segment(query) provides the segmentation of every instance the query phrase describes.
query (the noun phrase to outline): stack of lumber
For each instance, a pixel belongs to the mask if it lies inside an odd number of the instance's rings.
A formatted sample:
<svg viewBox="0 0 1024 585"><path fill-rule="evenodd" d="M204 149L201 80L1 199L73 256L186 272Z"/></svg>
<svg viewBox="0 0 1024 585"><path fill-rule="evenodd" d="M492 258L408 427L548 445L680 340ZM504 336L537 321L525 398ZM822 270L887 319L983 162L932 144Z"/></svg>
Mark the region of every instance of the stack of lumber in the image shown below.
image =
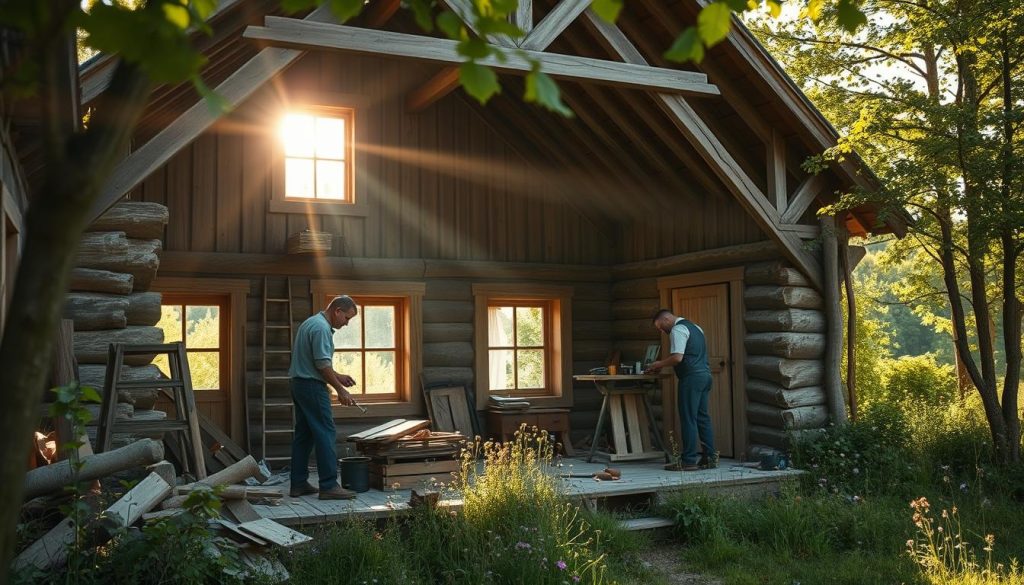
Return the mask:
<svg viewBox="0 0 1024 585"><path fill-rule="evenodd" d="M73 340L75 356L80 366L80 382L102 390L109 344L114 342L135 343L163 343L163 332L156 326L161 316L161 294L147 291L157 272L164 228L168 221L168 208L156 203L123 201L110 209L90 226L82 238L63 315L74 322ZM150 364L152 356L135 356L122 371L124 380L136 381L155 380L161 377L159 370ZM138 410L152 409L157 397L155 391L125 391L118 401L130 403Z"/></svg>
<svg viewBox="0 0 1024 585"><path fill-rule="evenodd" d="M85 516L86 547L98 547L110 540L117 529L153 522L172 522L185 511L183 507L189 494L198 490L210 490L223 504L221 517L210 520L210 527L217 535L233 540L244 566L245 577L268 577L277 582L288 580L287 570L267 550L272 547L291 547L311 540L311 538L260 516L247 500L268 501L284 497L283 488L236 485L251 478L261 482L268 479L254 459L248 456L199 482L180 485L173 466L164 459L164 447L160 441L144 439L118 449L82 458L81 468L76 473L68 460L30 470L25 477L25 497L36 499L26 503L24 510L54 509L47 499L63 493L71 482L100 480L105 488L115 483L109 480L113 474L133 470L142 471L144 478L103 511L88 496L83 499L93 512L103 512ZM70 518L63 518L16 556L13 566L16 571L30 567L55 572L65 565L76 536L75 526Z"/></svg>
<svg viewBox="0 0 1024 585"><path fill-rule="evenodd" d="M350 436L348 440L355 443L361 453L371 458L370 471L370 484L377 489L407 489L420 486L433 481L448 483L451 479L451 475L459 469L459 455L466 442L466 437L459 432L434 432L429 430L430 421L396 419L389 422Z"/></svg>
<svg viewBox="0 0 1024 585"><path fill-rule="evenodd" d="M823 384L826 322L822 298L802 273L782 261L770 261L748 265L745 270L745 293L746 357L749 434L751 442L748 454L753 457L787 448L790 438L805 433L814 432L828 424L828 412Z"/></svg>

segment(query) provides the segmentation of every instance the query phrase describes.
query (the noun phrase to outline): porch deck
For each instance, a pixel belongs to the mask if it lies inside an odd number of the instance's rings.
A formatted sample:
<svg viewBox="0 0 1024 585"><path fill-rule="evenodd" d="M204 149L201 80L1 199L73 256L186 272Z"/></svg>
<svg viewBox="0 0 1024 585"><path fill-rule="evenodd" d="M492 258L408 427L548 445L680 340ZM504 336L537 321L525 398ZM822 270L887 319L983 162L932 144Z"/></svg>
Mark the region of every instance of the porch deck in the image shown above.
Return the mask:
<svg viewBox="0 0 1024 585"><path fill-rule="evenodd" d="M613 466L622 470L622 479L615 481L597 481L587 478L562 478L567 497L591 501L621 496L652 495L691 489L699 489L745 493L766 493L777 490L783 483L795 480L802 472L798 470L764 471L743 466L734 460L722 459L718 468L691 472L665 471L661 461L617 463ZM408 502L411 490L393 490L383 491L371 489L352 500L338 501L321 501L314 495L296 498L284 497L279 505L254 505L257 512L282 524L296 526L338 521L348 517L374 518L403 513L409 510ZM562 460L563 466L558 473L588 474L601 470L608 465L602 462L587 463L584 459L568 458ZM442 499L442 505L459 506L462 502L457 498Z"/></svg>

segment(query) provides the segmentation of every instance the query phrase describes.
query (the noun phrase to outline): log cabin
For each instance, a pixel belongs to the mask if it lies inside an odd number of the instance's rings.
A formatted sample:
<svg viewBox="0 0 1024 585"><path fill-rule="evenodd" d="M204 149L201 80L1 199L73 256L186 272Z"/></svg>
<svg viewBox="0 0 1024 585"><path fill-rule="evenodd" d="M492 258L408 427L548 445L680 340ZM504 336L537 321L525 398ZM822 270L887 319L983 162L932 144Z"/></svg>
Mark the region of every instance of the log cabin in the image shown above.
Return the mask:
<svg viewBox="0 0 1024 585"><path fill-rule="evenodd" d="M667 342L650 324L654 310L664 306L699 323L707 333L714 378L712 413L720 455L740 459L785 447L792 434L812 431L847 416L839 370L844 326L840 309L842 269L858 259L847 238L903 230L903 222L869 204L821 218L817 211L850 189L878 190L877 180L855 154L810 175L801 162L836 144L837 133L741 23L698 64L668 63L662 55L678 31L695 20L699 0L630 0L615 25L596 17L585 0L525 0L515 18L526 37L487 39L509 53L522 49L556 79L573 117L555 115L523 100L525 63L517 57L497 66L503 91L482 106L456 86L458 59L450 42L420 30L396 0L371 0L362 15L341 26L324 10L284 17L273 0L226 0L210 19L212 34L195 36L208 61L202 76L232 107L216 113L186 84L160 86L153 92L130 149L102 192L83 242L65 312L75 323L75 349L84 382L101 386L108 342L184 341L201 410L235 440L257 455L284 461L292 434L286 373L292 329L336 294L351 294L360 305L361 318L337 336L337 362L359 382L355 395L368 412L336 406L339 440L385 420L426 416L421 381L464 383L481 412L492 394L526 397L536 408L565 409L574 443L586 443L596 424L602 399L591 383L573 381L617 353L627 365L642 360L649 346ZM30 121L15 119L3 134L2 290L8 296L25 205L41 170ZM103 93L116 60L102 54L79 67L81 108L86 109ZM673 379L667 376L653 406L665 435L679 437ZM159 367L142 361L127 369L131 380L158 377ZM445 7L461 15L466 0L443 0ZM312 244L319 253L292 253Z"/></svg>

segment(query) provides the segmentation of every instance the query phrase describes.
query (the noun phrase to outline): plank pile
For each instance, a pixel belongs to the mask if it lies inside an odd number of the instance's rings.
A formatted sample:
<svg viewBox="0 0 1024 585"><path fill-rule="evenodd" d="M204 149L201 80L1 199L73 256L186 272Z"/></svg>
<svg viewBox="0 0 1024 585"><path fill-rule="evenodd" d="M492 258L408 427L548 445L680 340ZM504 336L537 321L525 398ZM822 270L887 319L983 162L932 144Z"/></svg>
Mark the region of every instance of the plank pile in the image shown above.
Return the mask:
<svg viewBox="0 0 1024 585"><path fill-rule="evenodd" d="M459 455L466 442L466 437L459 432L434 432L429 430L430 421L396 419L389 422L350 436L348 440L355 443L361 453L371 458L370 471L370 485L377 489L409 489L433 482L448 483L460 467Z"/></svg>

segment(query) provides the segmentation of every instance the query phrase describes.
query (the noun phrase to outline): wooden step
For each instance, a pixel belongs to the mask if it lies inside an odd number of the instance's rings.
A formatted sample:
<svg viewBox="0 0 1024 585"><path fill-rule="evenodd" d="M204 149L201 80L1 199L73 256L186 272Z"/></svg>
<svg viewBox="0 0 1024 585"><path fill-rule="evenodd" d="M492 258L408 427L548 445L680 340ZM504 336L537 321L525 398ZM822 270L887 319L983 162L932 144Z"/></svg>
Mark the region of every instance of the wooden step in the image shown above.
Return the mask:
<svg viewBox="0 0 1024 585"><path fill-rule="evenodd" d="M265 301L268 302L280 302L285 303L290 302L290 299L286 298L266 298Z"/></svg>
<svg viewBox="0 0 1024 585"><path fill-rule="evenodd" d="M666 518L653 517L628 519L620 521L620 527L628 531L634 531L651 530L672 527L676 524L673 521Z"/></svg>

